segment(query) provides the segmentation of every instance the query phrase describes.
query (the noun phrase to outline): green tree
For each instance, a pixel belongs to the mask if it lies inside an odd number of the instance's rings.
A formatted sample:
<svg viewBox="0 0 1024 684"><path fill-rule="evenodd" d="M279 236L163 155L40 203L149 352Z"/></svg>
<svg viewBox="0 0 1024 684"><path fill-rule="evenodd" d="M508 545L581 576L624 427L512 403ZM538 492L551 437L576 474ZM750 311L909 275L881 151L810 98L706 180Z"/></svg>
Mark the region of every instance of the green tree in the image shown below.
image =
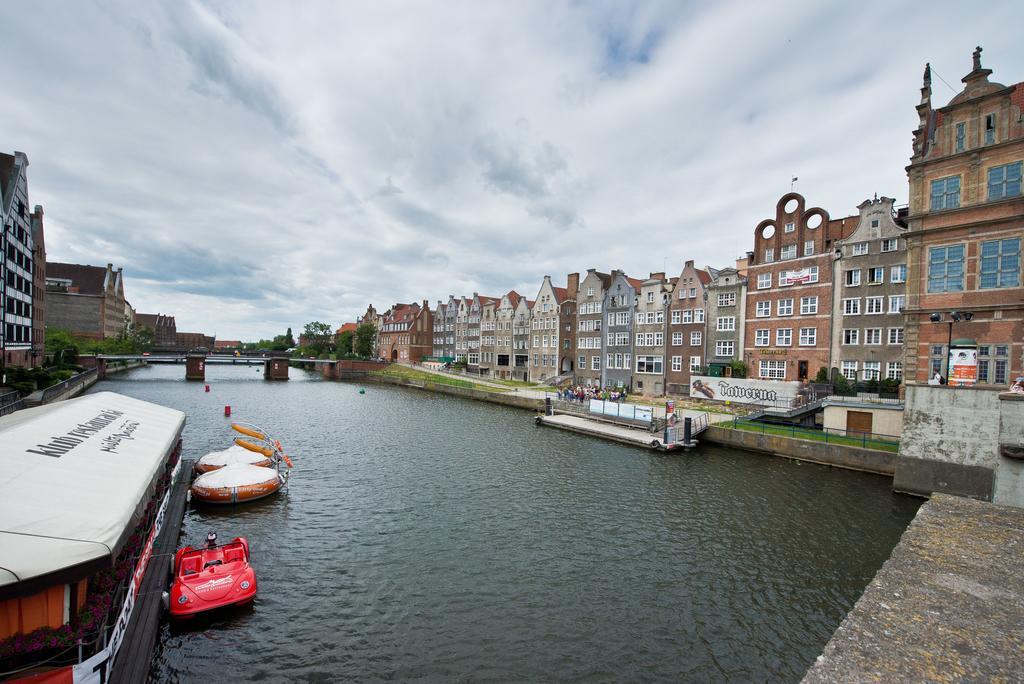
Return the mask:
<svg viewBox="0 0 1024 684"><path fill-rule="evenodd" d="M351 354L353 350L354 331L347 330L337 336L335 344L337 353L339 357L344 354Z"/></svg>
<svg viewBox="0 0 1024 684"><path fill-rule="evenodd" d="M333 328L326 323L315 321L306 324L304 327L303 336L305 340L305 346L314 354L318 356L323 353L330 351L333 344Z"/></svg>
<svg viewBox="0 0 1024 684"><path fill-rule="evenodd" d="M376 335L376 327L370 323L363 323L356 328L355 335L355 342L354 350L356 355L365 358L370 357L373 352L373 348Z"/></svg>
<svg viewBox="0 0 1024 684"><path fill-rule="evenodd" d="M296 343L292 332L292 328L288 327L285 335L283 339L283 343L287 345L285 348L288 349L295 347Z"/></svg>

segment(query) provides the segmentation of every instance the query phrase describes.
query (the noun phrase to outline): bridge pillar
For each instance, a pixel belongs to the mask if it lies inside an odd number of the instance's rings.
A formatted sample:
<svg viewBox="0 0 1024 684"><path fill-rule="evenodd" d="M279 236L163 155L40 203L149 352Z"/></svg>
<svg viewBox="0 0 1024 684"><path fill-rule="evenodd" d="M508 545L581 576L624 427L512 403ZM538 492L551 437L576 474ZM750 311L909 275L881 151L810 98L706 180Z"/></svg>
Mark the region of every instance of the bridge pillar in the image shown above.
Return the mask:
<svg viewBox="0 0 1024 684"><path fill-rule="evenodd" d="M97 376L97 380L104 380L107 375L107 363L106 359L96 359Z"/></svg>
<svg viewBox="0 0 1024 684"><path fill-rule="evenodd" d="M205 381L206 354L188 354L186 357L186 381Z"/></svg>
<svg viewBox="0 0 1024 684"><path fill-rule="evenodd" d="M339 363L335 362L336 363L327 363L321 364L322 375L324 379L339 380Z"/></svg>
<svg viewBox="0 0 1024 684"><path fill-rule="evenodd" d="M285 357L269 358L265 363L265 369L264 376L266 380L274 381L277 380L289 380L289 359Z"/></svg>

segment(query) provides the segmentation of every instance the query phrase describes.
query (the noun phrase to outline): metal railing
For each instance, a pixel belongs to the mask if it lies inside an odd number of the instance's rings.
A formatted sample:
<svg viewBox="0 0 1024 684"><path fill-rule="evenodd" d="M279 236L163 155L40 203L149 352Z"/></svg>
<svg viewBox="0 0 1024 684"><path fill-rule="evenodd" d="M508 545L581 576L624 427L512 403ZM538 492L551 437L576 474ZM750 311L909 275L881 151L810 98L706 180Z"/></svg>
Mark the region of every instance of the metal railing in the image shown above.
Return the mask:
<svg viewBox="0 0 1024 684"><path fill-rule="evenodd" d="M665 419L654 419L650 422L644 420L603 413L597 413L590 410L589 399L581 403L559 399L554 394L548 393L545 397L550 401L553 412L579 416L611 423L638 428L654 432L660 431L662 427L656 427L659 420L663 421ZM615 402L608 401L607 403L615 404ZM617 402L624 404L626 402Z"/></svg>
<svg viewBox="0 0 1024 684"><path fill-rule="evenodd" d="M750 420L734 416L730 427L735 429L789 437L796 439L806 439L833 444L866 448L888 451L898 451L900 438L896 436L870 432L855 431L836 428L808 428L793 424L771 423ZM729 423L719 423L719 425L729 426Z"/></svg>
<svg viewBox="0 0 1024 684"><path fill-rule="evenodd" d="M18 400L3 404L0 408L0 416L5 416L27 407L24 399L16 399Z"/></svg>
<svg viewBox="0 0 1024 684"><path fill-rule="evenodd" d="M95 368L91 368L43 390L40 396L40 403L45 404L85 383L91 378L96 376L99 371Z"/></svg>
<svg viewBox="0 0 1024 684"><path fill-rule="evenodd" d="M10 403L17 402L20 398L20 392L17 390L12 390L0 394L0 407L4 406Z"/></svg>

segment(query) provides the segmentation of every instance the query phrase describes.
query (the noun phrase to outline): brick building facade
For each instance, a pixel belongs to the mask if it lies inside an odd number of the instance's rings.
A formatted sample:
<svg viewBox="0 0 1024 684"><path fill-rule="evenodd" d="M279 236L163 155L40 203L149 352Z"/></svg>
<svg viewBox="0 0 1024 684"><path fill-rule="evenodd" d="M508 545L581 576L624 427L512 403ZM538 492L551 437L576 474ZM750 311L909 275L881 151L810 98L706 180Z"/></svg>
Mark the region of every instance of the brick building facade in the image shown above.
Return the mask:
<svg viewBox="0 0 1024 684"><path fill-rule="evenodd" d="M125 300L123 270L108 263L105 268L86 265L48 262L46 266L46 293L47 303L45 315L46 326L70 330L75 336L97 339L116 338L126 329L130 318L130 309Z"/></svg>
<svg viewBox="0 0 1024 684"><path fill-rule="evenodd" d="M633 389L646 395L660 396L665 393L666 365L666 322L673 285L666 279L664 272L650 273L650 277L641 284L634 309L633 348L634 360Z"/></svg>
<svg viewBox="0 0 1024 684"><path fill-rule="evenodd" d="M706 365L717 365L721 367L723 375L733 361L742 360L744 351L747 280L745 276L746 262L742 259L743 271L736 268L710 269L711 280L707 287L708 298L705 333Z"/></svg>
<svg viewBox="0 0 1024 684"><path fill-rule="evenodd" d="M907 380L924 381L936 372L946 375L949 338L971 338L978 343L978 383L1004 385L1024 372L1024 288L1021 281L1021 248L1024 241L1024 197L1020 188L1024 155L1024 82L1007 87L989 80L990 70L982 67L980 47L974 52L972 70L962 80L965 88L944 107L932 108L930 67L926 67L918 112L920 125L914 132L913 154L909 167L908 260L905 375Z"/></svg>
<svg viewBox="0 0 1024 684"><path fill-rule="evenodd" d="M748 367L748 377L791 381L814 378L820 368L831 368L831 330L833 291L833 250L835 241L848 236L856 223L856 217L832 220L822 208L805 208L805 198L797 193L788 193L777 202L775 218L762 221L754 231L754 251L748 254L748 276L744 359Z"/></svg>
<svg viewBox="0 0 1024 684"><path fill-rule="evenodd" d="M688 396L691 372L705 365L707 333L706 328L708 301L708 286L711 281L710 274L705 270L696 268L692 260L686 262L673 290L668 316L666 338L668 353L666 372L668 393Z"/></svg>
<svg viewBox="0 0 1024 684"><path fill-rule="evenodd" d="M420 363L424 357L429 356L432 350L433 322L428 300L423 300L422 305L415 303L407 304L397 303L382 318L377 336L378 354L386 360L403 363Z"/></svg>

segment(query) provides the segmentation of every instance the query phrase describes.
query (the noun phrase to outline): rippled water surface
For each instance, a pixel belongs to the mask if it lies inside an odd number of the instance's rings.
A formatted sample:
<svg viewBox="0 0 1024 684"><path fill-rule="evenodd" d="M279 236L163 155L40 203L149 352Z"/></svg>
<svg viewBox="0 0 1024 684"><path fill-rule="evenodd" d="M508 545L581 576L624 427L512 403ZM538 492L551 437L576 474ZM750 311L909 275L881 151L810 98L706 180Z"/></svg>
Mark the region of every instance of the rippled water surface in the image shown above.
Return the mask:
<svg viewBox="0 0 1024 684"><path fill-rule="evenodd" d="M612 681L799 680L891 550L918 507L917 500L891 495L888 479L705 445L690 455L668 456L535 426L529 413L397 387L336 383L293 369L288 383L267 383L252 367L208 367L209 394L201 384L185 383L183 366L155 366L130 372L97 386L178 408L189 414L184 439L187 458L228 446L231 436L222 406L230 403L235 418L264 425L279 437L296 463L288 494L236 508L191 508L186 514L181 543L201 543L208 529L249 538L261 588L255 606L179 627L163 624L151 672L153 681L301 680Z"/></svg>

